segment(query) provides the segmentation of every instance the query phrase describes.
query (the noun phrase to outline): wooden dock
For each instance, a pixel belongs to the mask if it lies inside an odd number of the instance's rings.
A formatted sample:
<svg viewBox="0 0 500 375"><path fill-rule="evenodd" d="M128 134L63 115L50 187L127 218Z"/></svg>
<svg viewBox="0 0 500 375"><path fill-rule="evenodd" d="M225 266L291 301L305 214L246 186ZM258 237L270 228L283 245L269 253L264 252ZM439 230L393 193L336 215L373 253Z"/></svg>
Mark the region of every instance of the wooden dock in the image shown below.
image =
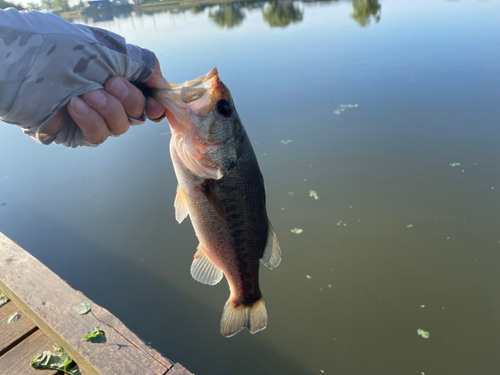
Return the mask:
<svg viewBox="0 0 500 375"><path fill-rule="evenodd" d="M62 375L63 372L52 370L36 370L30 366L31 359L45 350L54 352L53 345L60 345L77 364L82 375L122 375L126 374L149 375L193 375L180 364L172 362L142 341L117 318L108 311L93 302L80 292L75 290L39 261L0 232L0 292L4 292L11 300L0 307L0 375ZM99 344L80 340L95 325L105 332L105 340ZM90 312L84 315L78 314L76 309L82 301L88 301L91 307ZM8 319L17 312L21 316L18 320L9 324Z"/></svg>

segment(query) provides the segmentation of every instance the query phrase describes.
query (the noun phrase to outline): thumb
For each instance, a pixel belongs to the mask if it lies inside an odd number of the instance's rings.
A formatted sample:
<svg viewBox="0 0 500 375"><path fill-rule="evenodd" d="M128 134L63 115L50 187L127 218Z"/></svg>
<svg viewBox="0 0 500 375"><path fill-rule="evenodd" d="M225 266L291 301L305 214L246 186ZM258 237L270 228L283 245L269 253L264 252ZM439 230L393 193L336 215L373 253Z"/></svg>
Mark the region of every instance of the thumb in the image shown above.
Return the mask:
<svg viewBox="0 0 500 375"><path fill-rule="evenodd" d="M154 70L151 76L144 84L148 87L161 89L170 88L170 85L167 80L163 77L158 59L156 57L156 62Z"/></svg>

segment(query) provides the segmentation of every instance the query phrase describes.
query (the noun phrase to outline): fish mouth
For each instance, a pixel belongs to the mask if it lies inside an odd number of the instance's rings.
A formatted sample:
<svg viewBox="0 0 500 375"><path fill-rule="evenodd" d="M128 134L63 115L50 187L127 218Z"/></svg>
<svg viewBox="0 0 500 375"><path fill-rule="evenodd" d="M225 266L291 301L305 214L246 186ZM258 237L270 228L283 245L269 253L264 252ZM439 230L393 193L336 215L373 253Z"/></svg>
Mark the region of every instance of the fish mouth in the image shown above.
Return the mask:
<svg viewBox="0 0 500 375"><path fill-rule="evenodd" d="M171 144L175 149L177 154L187 168L199 176L212 179L219 179L235 166L230 164L226 166L213 160L211 156L226 145L226 139L213 139L207 131L207 126L197 126L209 120L212 111L216 111L217 104L222 98L229 103L231 100L229 90L220 80L217 69L213 68L210 72L193 80L187 81L181 84L170 83L170 89L152 89L151 94L164 105L167 119L172 132Z"/></svg>
<svg viewBox="0 0 500 375"><path fill-rule="evenodd" d="M171 88L165 89L151 89L152 95L166 108L165 113L171 127L178 131L185 133L190 122L190 117L193 115L200 117L205 116L214 109L214 103L229 96L229 91L220 80L217 68L215 67L208 73L193 80L187 81L181 84L170 83Z"/></svg>

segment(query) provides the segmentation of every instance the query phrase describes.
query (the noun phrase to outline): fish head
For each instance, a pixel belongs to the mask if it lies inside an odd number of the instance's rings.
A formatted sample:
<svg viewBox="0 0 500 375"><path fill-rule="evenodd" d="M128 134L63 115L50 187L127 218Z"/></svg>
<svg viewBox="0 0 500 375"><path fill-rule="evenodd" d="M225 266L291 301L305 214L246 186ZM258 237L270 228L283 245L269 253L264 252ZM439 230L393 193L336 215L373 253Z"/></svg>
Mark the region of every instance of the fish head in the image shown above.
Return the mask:
<svg viewBox="0 0 500 375"><path fill-rule="evenodd" d="M218 179L229 173L236 163L238 151L238 135L242 127L241 122L235 108L233 100L229 90L221 81L215 67L209 73L194 80L187 81L182 84L171 84L171 89L151 90L154 97L166 107L165 113L172 132L171 147L175 148L177 154L185 166L195 174L207 179Z"/></svg>

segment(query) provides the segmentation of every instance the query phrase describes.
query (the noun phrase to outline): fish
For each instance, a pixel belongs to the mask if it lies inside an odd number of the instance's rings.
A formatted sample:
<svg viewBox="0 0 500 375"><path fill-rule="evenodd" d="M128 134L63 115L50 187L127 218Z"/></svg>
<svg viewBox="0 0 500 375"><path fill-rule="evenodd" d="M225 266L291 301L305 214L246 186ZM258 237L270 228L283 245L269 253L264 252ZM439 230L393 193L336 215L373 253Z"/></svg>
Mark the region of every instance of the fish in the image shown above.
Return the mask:
<svg viewBox="0 0 500 375"><path fill-rule="evenodd" d="M229 285L230 296L224 306L219 330L224 337L231 337L246 327L253 334L267 327L267 312L259 284L259 267L261 262L270 269L277 267L281 261L281 251L277 237L267 215L264 180L249 138L235 108L231 93L220 79L217 69L213 68L210 72L193 80L178 84L170 83L170 89L151 89L152 95L165 106L165 114L171 130L170 153L178 183L174 204L176 220L180 223L189 215L199 244L190 268L192 278L204 284L215 285L225 276Z"/></svg>

